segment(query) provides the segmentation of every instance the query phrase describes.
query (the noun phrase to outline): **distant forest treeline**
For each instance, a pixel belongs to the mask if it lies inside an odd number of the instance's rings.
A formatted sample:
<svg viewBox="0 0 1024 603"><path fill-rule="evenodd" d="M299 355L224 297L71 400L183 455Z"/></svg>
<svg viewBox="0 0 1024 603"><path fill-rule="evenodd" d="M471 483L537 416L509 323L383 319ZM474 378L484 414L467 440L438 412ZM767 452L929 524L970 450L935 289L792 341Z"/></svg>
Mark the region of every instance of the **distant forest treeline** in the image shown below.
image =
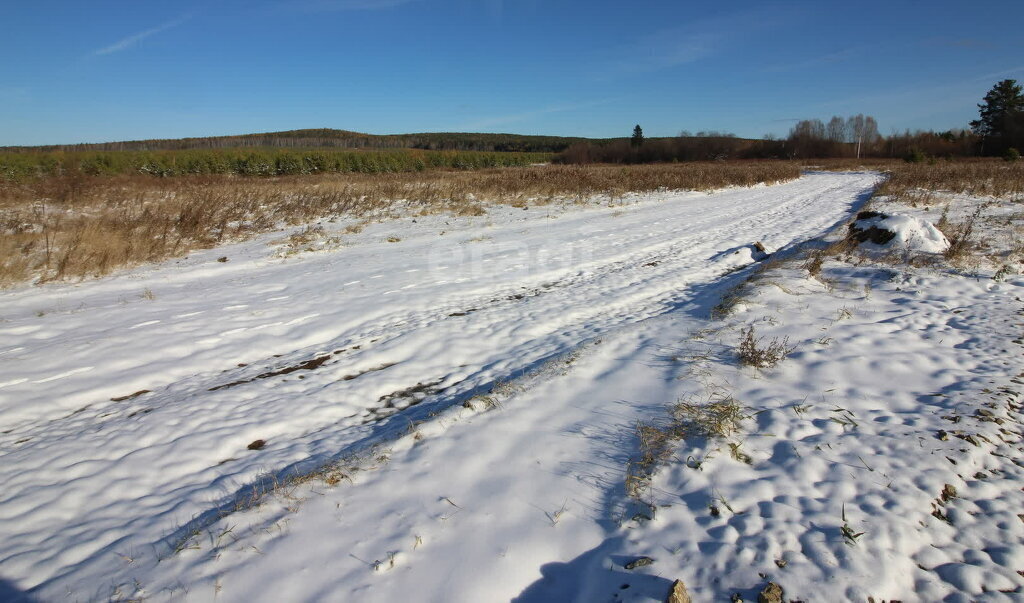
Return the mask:
<svg viewBox="0 0 1024 603"><path fill-rule="evenodd" d="M936 132L924 131L896 133L886 136L879 135L871 117L854 116L863 120L852 123L869 124L863 131L845 128L848 120L836 117L827 124L817 119L801 121L794 126L786 138L745 139L718 133L713 136L691 135L685 132L676 138L642 139L639 143L626 139L596 142L592 141L576 143L555 156L554 162L570 164L603 163L634 164L639 163L697 161L732 159L785 159L806 160L830 158L898 158L916 160L927 157L938 158L968 157L981 154L982 138L967 130Z"/></svg>
<svg viewBox="0 0 1024 603"><path fill-rule="evenodd" d="M616 139L575 143L555 157L554 162L569 164L604 163L623 163L627 164L661 162L673 162L730 159L764 159L786 157L785 141L744 139L729 134L700 132L695 135L686 133L674 138Z"/></svg>
<svg viewBox="0 0 1024 603"><path fill-rule="evenodd" d="M68 172L90 174L146 173L162 176L190 174L216 174L271 175L352 172L372 173L445 168L465 169L524 165L548 161L570 164L605 163L619 164L740 159L903 158L912 161L939 158L1001 155L1009 161L1017 160L1024 145L1024 90L1012 79L996 83L978 106L980 119L970 122L971 129L895 133L882 137L874 117L862 115L797 121L784 140L770 135L759 140L739 138L732 134L719 132L681 133L678 137L645 139L641 126L636 124L631 137L598 139L483 133L433 133L378 135L331 129L309 129L230 136L27 147L0 147L0 178L11 180Z"/></svg>
<svg viewBox="0 0 1024 603"><path fill-rule="evenodd" d="M900 158L915 161L928 157L939 158L967 157L983 154L982 138L969 130L961 129L941 132L925 131L894 133L888 136L880 136L874 117L857 115L845 119L835 115L827 124L818 119L804 120L797 123L783 143L789 156L800 158Z"/></svg>
<svg viewBox="0 0 1024 603"><path fill-rule="evenodd" d="M378 135L333 129L321 128L239 135L173 139L159 139L115 142L36 146L0 147L0 152L27 152L50 151L76 152L83 151L148 151L247 148L275 148L298 149L330 148L353 149L409 149L494 152L560 152L572 145L589 139L568 137L481 133L422 133L391 135Z"/></svg>
<svg viewBox="0 0 1024 603"><path fill-rule="evenodd" d="M472 169L525 166L550 161L551 153L512 153L465 151L433 151L410 149L378 150L256 148L237 148L140 151L62 151L0 152L0 180L19 181L44 176L81 174L95 176L126 174L146 174L160 177L207 174L233 174L247 176L272 176L325 173L382 173L413 172L431 169Z"/></svg>
<svg viewBox="0 0 1024 603"><path fill-rule="evenodd" d="M640 124L635 127L631 139L604 143L593 141L575 143L555 157L555 161L565 163L636 163L728 159L746 159L901 158L914 162L934 159L979 156L1000 156L1009 161L1017 161L1024 144L1024 89L1013 80L1004 80L995 84L978 106L980 119L970 122L970 129L955 129L942 132L924 131L894 133L887 137L880 135L875 118L861 114L847 117L834 116L826 123L819 119L805 119L796 122L785 139L767 136L762 140L747 140L716 132L692 134L684 132L676 139L645 139Z"/></svg>
<svg viewBox="0 0 1024 603"><path fill-rule="evenodd" d="M412 149L446 151L541 153L560 153L573 147L590 146L594 148L611 149L630 145L630 138L593 138L487 133L422 133L387 135L376 135L343 130L321 128L239 135L173 139L164 139L55 145L0 147L0 153L25 153L54 152L75 153L101 151L131 151L136 152L231 149L284 149L323 150L328 149L375 150ZM738 138L734 135L715 132L699 132L694 136L684 132L684 137L703 140L698 146L706 147L703 151L693 154L693 159L706 159L722 153L734 156L737 148L763 147L763 141ZM675 137L645 139L651 147L679 144Z"/></svg>

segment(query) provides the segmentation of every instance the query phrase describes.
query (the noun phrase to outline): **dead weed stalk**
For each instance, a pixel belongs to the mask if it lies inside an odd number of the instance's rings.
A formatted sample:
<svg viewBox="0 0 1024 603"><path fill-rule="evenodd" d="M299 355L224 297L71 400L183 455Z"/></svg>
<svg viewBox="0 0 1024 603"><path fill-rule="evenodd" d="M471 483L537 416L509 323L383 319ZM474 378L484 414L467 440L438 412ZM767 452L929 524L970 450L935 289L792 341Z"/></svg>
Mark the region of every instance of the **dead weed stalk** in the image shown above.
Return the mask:
<svg viewBox="0 0 1024 603"><path fill-rule="evenodd" d="M774 338L766 344L762 345L763 338L756 337L754 326L752 325L741 331L741 338L737 348L737 355L742 365L758 368L770 368L775 366L795 350L797 346L791 346L787 337L782 339Z"/></svg>
<svg viewBox="0 0 1024 603"><path fill-rule="evenodd" d="M725 439L739 433L743 422L749 417L747 410L725 389L709 385L709 392L702 398L686 397L679 400L669 407L669 418L660 424L637 422L636 431L639 442L639 455L631 461L627 469L625 486L628 496L639 500L649 488L651 478L658 467L669 460L678 441L688 438ZM731 449L739 451L738 444Z"/></svg>

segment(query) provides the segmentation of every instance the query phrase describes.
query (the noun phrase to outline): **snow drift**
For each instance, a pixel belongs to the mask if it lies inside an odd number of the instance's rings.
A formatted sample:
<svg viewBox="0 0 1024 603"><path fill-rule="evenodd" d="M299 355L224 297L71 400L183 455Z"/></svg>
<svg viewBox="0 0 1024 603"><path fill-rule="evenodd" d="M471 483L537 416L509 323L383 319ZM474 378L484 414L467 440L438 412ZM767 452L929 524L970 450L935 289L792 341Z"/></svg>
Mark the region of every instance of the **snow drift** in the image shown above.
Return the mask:
<svg viewBox="0 0 1024 603"><path fill-rule="evenodd" d="M931 223L911 216L896 214L891 215L877 212L867 211L858 214L858 219L850 226L851 234L862 243L868 243L887 249L906 249L929 253L941 253L948 248L949 242L943 233Z"/></svg>

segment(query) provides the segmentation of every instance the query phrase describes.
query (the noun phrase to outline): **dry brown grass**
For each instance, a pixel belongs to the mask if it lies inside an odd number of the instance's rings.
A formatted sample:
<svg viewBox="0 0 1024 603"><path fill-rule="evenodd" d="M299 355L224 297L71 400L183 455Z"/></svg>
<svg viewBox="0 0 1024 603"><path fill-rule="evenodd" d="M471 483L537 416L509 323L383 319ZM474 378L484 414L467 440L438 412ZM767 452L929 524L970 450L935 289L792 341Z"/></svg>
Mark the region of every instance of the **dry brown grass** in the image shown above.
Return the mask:
<svg viewBox="0 0 1024 603"><path fill-rule="evenodd" d="M673 420L686 434L712 438L727 438L737 433L742 423L748 416L744 408L731 394L723 390L717 390L711 392L705 399L699 400L688 398L680 399L672 409Z"/></svg>
<svg viewBox="0 0 1024 603"><path fill-rule="evenodd" d="M826 255L821 251L816 251L809 254L802 267L807 271L810 277L815 278L819 276Z"/></svg>
<svg viewBox="0 0 1024 603"><path fill-rule="evenodd" d="M640 500L648 488L652 477L657 468L671 459L677 442L686 438L727 439L739 433L743 422L751 415L726 389L710 384L704 398L684 397L669 407L669 419L659 424L638 422L636 430L639 441L639 456L632 459L627 469L625 485L627 495ZM734 458L748 462L750 457L740 452L739 443L729 443Z"/></svg>
<svg viewBox="0 0 1024 603"><path fill-rule="evenodd" d="M914 203L929 200L932 193L938 192L967 193L975 195L1003 197L1013 197L1024 195L1024 163L1008 162L994 158L974 158L970 159L941 160L919 163L910 163L895 159L829 159L816 161L808 168L839 171L867 169L885 172L889 177L879 188L875 194L895 197L902 201Z"/></svg>
<svg viewBox="0 0 1024 603"><path fill-rule="evenodd" d="M912 204L930 202L935 192L965 193L982 196L1017 198L1024 194L1024 164L993 159L963 159L954 161L940 160L927 163L909 163L898 160L850 160L824 160L814 167L829 170L871 169L884 172L890 177L876 190L876 195L884 195Z"/></svg>
<svg viewBox="0 0 1024 603"><path fill-rule="evenodd" d="M975 246L975 230L976 224L985 206L980 206L963 221L958 224L950 224L944 213L940 228L949 240L949 246L943 254L945 259L955 264L963 261L970 256Z"/></svg>
<svg viewBox="0 0 1024 603"><path fill-rule="evenodd" d="M683 438L684 434L678 425L672 424L657 425L649 423L637 422L636 431L639 442L639 456L632 458L628 464L624 483L626 494L634 499L641 500L650 487L652 478L657 468L668 461L672 456L672 452L676 442Z"/></svg>
<svg viewBox="0 0 1024 603"><path fill-rule="evenodd" d="M738 358L741 364L758 368L771 368L779 363L795 350L795 346L790 345L787 338L780 340L776 337L766 344L762 344L763 338L756 337L754 328L752 325L741 332L741 338L736 350Z"/></svg>
<svg viewBox="0 0 1024 603"><path fill-rule="evenodd" d="M1024 195L1024 165L996 160L957 161L956 162L942 161L933 164L896 164L889 169L890 177L877 191L877 195L888 195L907 202L918 201L915 196L928 192L942 191L956 193L965 193L982 196L1013 197Z"/></svg>
<svg viewBox="0 0 1024 603"><path fill-rule="evenodd" d="M105 275L116 269L161 260L287 226L333 217L362 218L446 212L459 215L482 215L487 203L504 203L520 207L564 200L584 202L595 196L662 190L708 190L729 186L784 181L798 177L798 165L786 162L716 162L669 165L609 166L543 166L465 171L440 170L415 173L353 174L251 178L232 176L193 176L161 179L148 176L92 177L77 173L20 183L0 183L0 288L34 279L44 281Z"/></svg>

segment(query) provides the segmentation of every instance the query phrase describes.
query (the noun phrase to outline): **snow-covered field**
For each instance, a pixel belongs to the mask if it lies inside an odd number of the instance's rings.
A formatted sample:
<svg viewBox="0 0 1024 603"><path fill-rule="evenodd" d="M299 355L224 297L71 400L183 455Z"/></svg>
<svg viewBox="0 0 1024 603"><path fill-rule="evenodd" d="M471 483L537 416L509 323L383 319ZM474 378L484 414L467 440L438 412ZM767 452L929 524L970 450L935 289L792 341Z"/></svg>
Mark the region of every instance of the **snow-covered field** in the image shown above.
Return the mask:
<svg viewBox="0 0 1024 603"><path fill-rule="evenodd" d="M820 236L864 204L879 176L869 173L815 174L777 186L630 197L604 206L494 207L482 218L432 216L373 224L335 249L281 257L271 237L193 255L184 260L81 284L24 288L0 293L0 599L89 600L148 597L158 600L525 601L663 600L673 580L682 579L697 600L755 596L768 578L783 585L787 597L821 600L881 598L933 600L1020 596L1024 558L1017 404L1020 389L1021 279L968 278L947 270L825 262L815 279L796 262L780 262L761 272L727 317L709 321L710 309L753 272L755 240L773 251ZM638 448L636 422L663 422L669 403L726 390L753 414L730 441L685 439L638 500L625 495L626 471ZM774 369L739 368L733 355L740 328L751 325L768 338L788 336L796 351ZM629 571L622 566L645 555L654 563ZM327 465L327 479L296 479Z"/></svg>

